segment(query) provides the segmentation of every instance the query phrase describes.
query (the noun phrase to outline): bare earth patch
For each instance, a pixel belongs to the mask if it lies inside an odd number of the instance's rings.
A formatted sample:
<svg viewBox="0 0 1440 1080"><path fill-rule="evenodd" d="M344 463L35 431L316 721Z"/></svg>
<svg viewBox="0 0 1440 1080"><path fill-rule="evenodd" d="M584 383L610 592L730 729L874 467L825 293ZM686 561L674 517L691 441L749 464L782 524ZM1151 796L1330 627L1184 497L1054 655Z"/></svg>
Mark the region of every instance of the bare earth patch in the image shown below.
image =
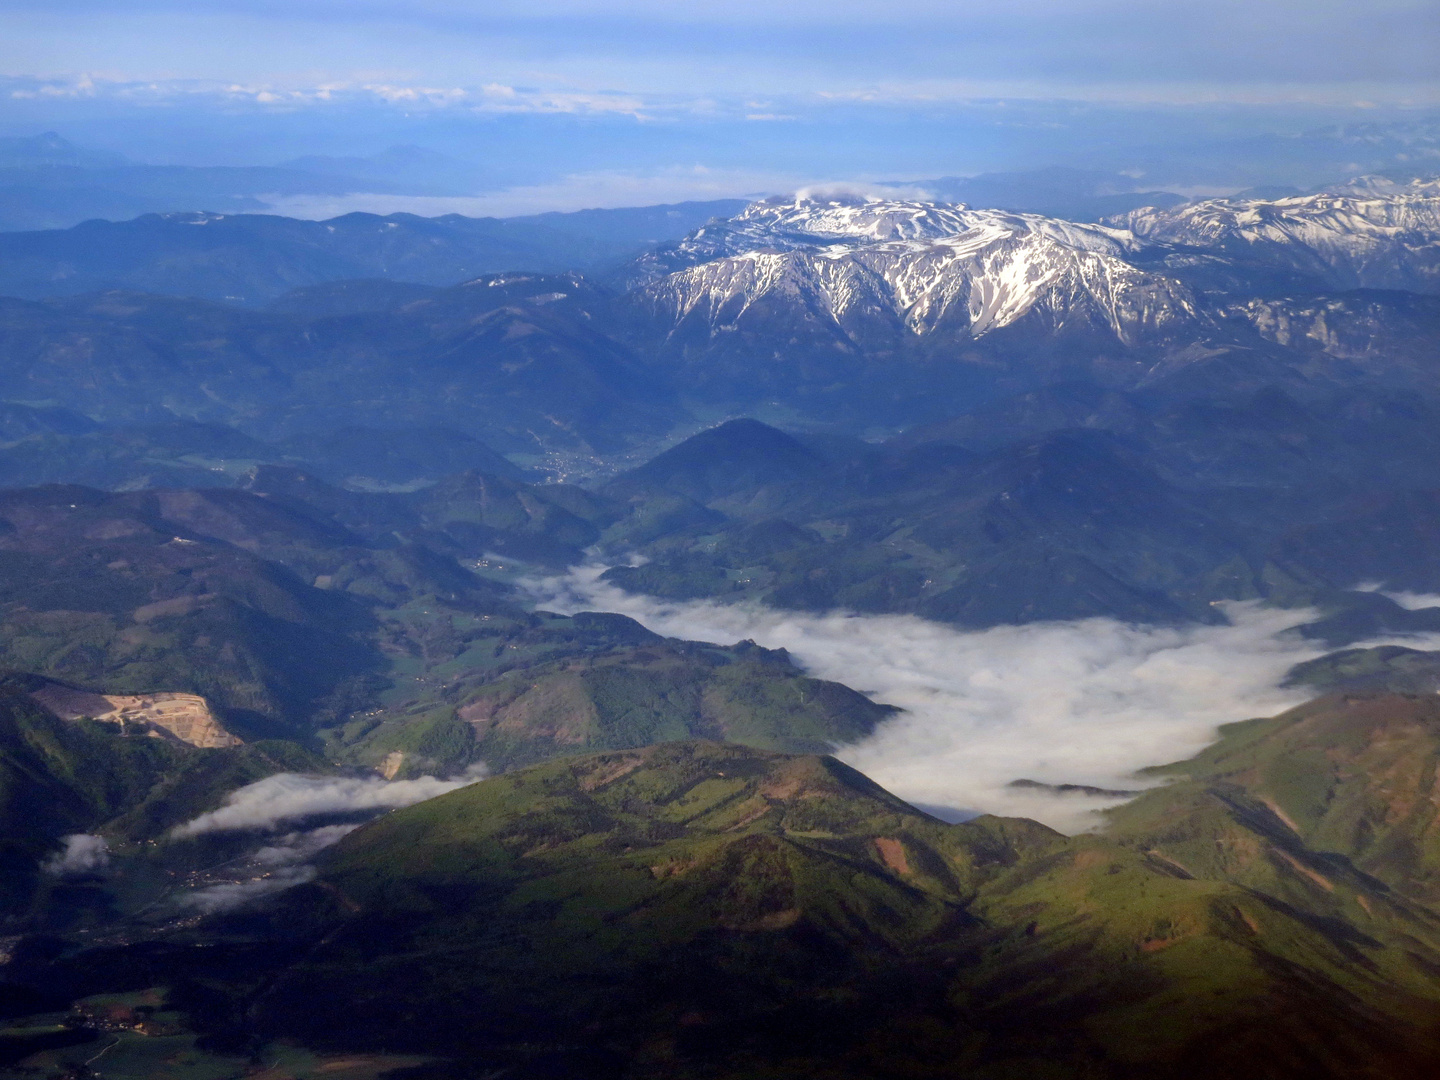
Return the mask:
<svg viewBox="0 0 1440 1080"><path fill-rule="evenodd" d="M902 875L908 875L910 871L907 858L903 844L898 839L881 837L874 840L875 846L884 864L893 871Z"/></svg>
<svg viewBox="0 0 1440 1080"><path fill-rule="evenodd" d="M200 748L221 748L241 745L241 740L224 729L211 711L205 698L194 694L163 692L139 695L104 695L52 683L30 693L33 700L67 721L84 717L120 724L126 729L136 728L150 736L168 738Z"/></svg>

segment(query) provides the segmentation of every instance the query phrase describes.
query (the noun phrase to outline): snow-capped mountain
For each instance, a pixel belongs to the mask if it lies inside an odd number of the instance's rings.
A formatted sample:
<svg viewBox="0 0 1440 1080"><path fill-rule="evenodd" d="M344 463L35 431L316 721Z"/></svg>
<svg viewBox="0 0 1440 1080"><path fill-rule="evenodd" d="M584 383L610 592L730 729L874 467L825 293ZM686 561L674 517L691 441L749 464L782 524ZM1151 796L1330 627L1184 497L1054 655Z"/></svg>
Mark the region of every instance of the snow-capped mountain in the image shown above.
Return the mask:
<svg viewBox="0 0 1440 1080"><path fill-rule="evenodd" d="M1187 289L1174 280L1130 266L1124 257L1141 246L1127 230L950 204L877 199L796 197L755 203L733 219L711 223L682 240L641 260L635 268L639 301L669 325L718 333L742 323L753 313L787 309L810 320L828 321L847 334L877 322L923 336L942 328L975 338L1031 317L1053 332L1067 325L1105 329L1129 345L1195 319L1195 304Z"/></svg>
<svg viewBox="0 0 1440 1080"><path fill-rule="evenodd" d="M1136 247L1134 239L1123 230L1073 222L1031 214L972 209L964 204L848 197L817 198L800 195L754 202L733 218L713 221L679 241L642 256L632 267L633 283L640 284L687 266L753 252L779 252L828 246L907 241L922 243L962 236L986 229L1013 232L1040 232L1065 245L1114 255Z"/></svg>
<svg viewBox="0 0 1440 1080"><path fill-rule="evenodd" d="M1165 210L1145 207L1108 220L1148 245L1195 249L1246 263L1299 272L1333 288L1376 288L1440 293L1440 180L1417 180L1402 184L1382 177L1361 177L1333 191L1276 200L1246 199L1210 199Z"/></svg>
<svg viewBox="0 0 1440 1080"><path fill-rule="evenodd" d="M1415 177L1404 180L1398 180L1388 176L1371 174L1355 177L1337 184L1331 184L1315 189L1313 193L1322 193L1368 197L1376 196L1425 195L1435 196L1440 194L1440 177Z"/></svg>

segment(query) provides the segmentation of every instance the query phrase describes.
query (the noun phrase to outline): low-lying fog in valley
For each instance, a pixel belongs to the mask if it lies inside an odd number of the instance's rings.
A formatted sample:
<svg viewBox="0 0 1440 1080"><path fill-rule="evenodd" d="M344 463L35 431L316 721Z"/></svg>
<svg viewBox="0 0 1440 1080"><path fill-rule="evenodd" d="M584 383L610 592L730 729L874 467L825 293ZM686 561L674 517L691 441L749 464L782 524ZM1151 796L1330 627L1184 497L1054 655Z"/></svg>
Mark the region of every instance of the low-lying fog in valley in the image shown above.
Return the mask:
<svg viewBox="0 0 1440 1080"><path fill-rule="evenodd" d="M1150 766L1188 758L1213 740L1220 724L1279 713L1312 697L1314 688L1282 686L1291 667L1328 651L1294 630L1317 615L1309 609L1277 609L1250 602L1223 605L1228 625L1146 626L1099 618L968 631L910 616L807 613L711 601L674 602L628 593L601 579L605 565L585 565L562 576L521 578L517 584L538 608L569 614L584 610L619 612L666 636L725 644L748 639L768 648L783 648L813 676L844 683L903 710L865 741L836 748L836 756L912 803L950 821L985 813L1033 818L1067 834L1101 828L1100 811L1157 782L1136 772ZM227 832L254 835L245 853L183 883L172 898L179 910L220 911L312 879L311 857L353 830L364 817L423 801L485 778L486 768L478 763L461 776L390 781L377 777L274 775L229 793L221 807L172 830L180 838ZM103 872L110 856L102 838L77 834L46 868L57 876ZM1357 643L1440 648L1440 634ZM1440 606L1440 595L1386 593L1408 608ZM336 815L353 816L345 823L319 823Z"/></svg>
<svg viewBox="0 0 1440 1080"><path fill-rule="evenodd" d="M1176 627L1140 626L1102 618L967 631L909 616L812 614L709 601L671 602L626 592L600 579L604 566L585 566L561 577L533 578L522 583L539 607L567 614L583 610L618 611L667 636L727 644L748 638L767 648L784 648L814 677L839 681L904 710L862 743L838 748L836 755L904 799L953 821L982 812L1029 817L1071 834L1099 826L1098 810L1124 801L1124 797L1051 792L1043 788L1009 786L1016 779L1129 791L1156 783L1133 775L1141 768L1188 758L1213 740L1219 724L1278 713L1313 697L1313 689L1281 687L1291 666L1324 654L1325 647L1288 631L1316 617L1312 610L1267 608L1250 602L1224 605L1229 625ZM1415 648L1436 648L1438 637L1404 640Z"/></svg>

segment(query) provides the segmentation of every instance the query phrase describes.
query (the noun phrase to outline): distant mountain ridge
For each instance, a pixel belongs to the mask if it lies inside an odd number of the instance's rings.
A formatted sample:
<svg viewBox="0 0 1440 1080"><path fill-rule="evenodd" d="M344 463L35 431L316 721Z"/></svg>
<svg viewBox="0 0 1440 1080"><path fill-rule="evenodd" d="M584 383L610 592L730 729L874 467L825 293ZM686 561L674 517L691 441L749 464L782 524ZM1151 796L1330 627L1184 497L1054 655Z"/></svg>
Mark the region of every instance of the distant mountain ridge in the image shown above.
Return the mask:
<svg viewBox="0 0 1440 1080"><path fill-rule="evenodd" d="M1414 180L1404 185L1382 178L1362 177L1335 191L1280 199L1211 199L1166 209L1138 209L1109 220L1144 243L1205 251L1217 255L1296 271L1314 277L1333 288L1395 289L1426 293L1440 292L1440 180Z"/></svg>
<svg viewBox="0 0 1440 1080"><path fill-rule="evenodd" d="M921 336L943 327L974 338L1032 315L1057 332L1069 321L1105 328L1126 345L1166 332L1170 324L1194 322L1196 306L1183 285L1129 266L1122 256L1138 246L1130 235L1100 226L1087 226L1037 216L910 202L796 200L793 204L757 203L729 222L709 226L641 263L669 264L670 274L641 285L638 299L682 336L694 321L710 331L740 321L756 308L800 309L847 330L877 320Z"/></svg>
<svg viewBox="0 0 1440 1080"><path fill-rule="evenodd" d="M860 197L797 197L756 202L728 221L712 223L635 261L626 279L656 312L679 327L697 311L710 330L736 322L760 302L804 310L848 328L868 318L892 319L921 335L948 318L975 336L1012 324L1034 309L1051 310L1056 330L1066 314L1105 324L1123 341L1170 322L1194 322L1197 304L1175 273L1181 253L1161 259L1145 248L1169 247L1309 274L1323 287L1400 289L1431 293L1440 288L1440 180L1408 183L1362 186L1363 194L1320 194L1280 199L1209 200L1170 208L1141 208L1097 225L948 204Z"/></svg>
<svg viewBox="0 0 1440 1080"><path fill-rule="evenodd" d="M641 208L548 214L509 219L352 213L325 221L309 221L253 212L237 213L196 212L151 214L124 221L89 221L65 230L0 233L0 295L34 298L71 295L118 288L252 305L264 304L294 289L350 279L382 279L444 287L497 271L558 272L618 262L648 245L685 232L698 223L742 205L737 199Z"/></svg>
<svg viewBox="0 0 1440 1080"><path fill-rule="evenodd" d="M103 421L144 424L185 419L243 425L259 439L288 438L304 427L448 428L466 431L528 465L558 453L588 455L553 463L563 471L606 469L594 455L643 444L649 452L689 417L788 412L798 426L825 424L874 437L964 413L998 398L1071 382L1178 399L1279 386L1285 393L1326 395L1362 383L1432 394L1438 387L1430 356L1440 334L1425 269L1436 258L1434 182L1361 181L1365 194L1221 200L1130 213L1136 229L924 201L821 194L761 200L643 253L615 274L624 292L578 274L478 274L477 265L601 250L628 230L679 224L712 206L581 212L594 242L523 221L352 215L321 223L252 215L174 215L46 233L0 235L0 276L46 293L123 285L127 293L33 304L3 300L0 400L69 406ZM133 293L183 287L270 308L265 313ZM1357 266L1367 274L1401 273L1408 290L1340 288Z"/></svg>

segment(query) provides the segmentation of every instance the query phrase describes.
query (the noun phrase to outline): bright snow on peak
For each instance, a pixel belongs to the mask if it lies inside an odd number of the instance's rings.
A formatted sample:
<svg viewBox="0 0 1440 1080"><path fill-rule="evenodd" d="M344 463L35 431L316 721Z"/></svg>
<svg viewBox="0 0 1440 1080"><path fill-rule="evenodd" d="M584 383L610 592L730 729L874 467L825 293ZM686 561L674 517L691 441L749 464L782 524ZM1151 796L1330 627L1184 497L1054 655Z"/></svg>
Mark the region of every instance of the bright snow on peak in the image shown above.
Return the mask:
<svg viewBox="0 0 1440 1080"><path fill-rule="evenodd" d="M731 331L756 314L829 323L841 335L877 320L920 336L943 326L977 337L1029 318L1056 329L1065 325L1107 330L1124 343L1166 339L1181 324L1193 326L1204 318L1190 289L1163 269L1167 247L1182 261L1198 247L1212 258L1295 271L1345 289L1360 286L1440 291L1440 182L1397 183L1362 177L1349 190L1281 199L1204 200L1165 211L1147 207L1097 225L949 203L875 197L794 195L754 202L731 219L713 221L678 242L644 256L632 267L638 300L679 326L713 335ZM1148 250L1143 270L1136 256Z"/></svg>

